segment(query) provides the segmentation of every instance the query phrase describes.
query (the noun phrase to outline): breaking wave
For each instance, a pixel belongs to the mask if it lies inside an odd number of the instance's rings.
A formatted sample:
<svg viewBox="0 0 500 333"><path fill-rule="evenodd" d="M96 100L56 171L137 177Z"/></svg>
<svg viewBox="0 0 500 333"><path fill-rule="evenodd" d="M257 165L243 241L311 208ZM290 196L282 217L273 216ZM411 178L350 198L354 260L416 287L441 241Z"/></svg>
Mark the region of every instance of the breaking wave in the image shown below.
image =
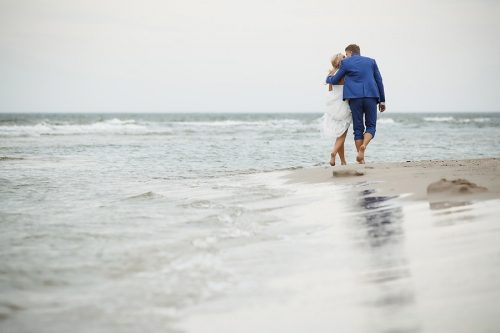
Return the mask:
<svg viewBox="0 0 500 333"><path fill-rule="evenodd" d="M261 129L293 131L308 129L313 125L309 123L293 119L277 119L250 121L225 120L221 121L180 121L158 122L145 122L137 121L133 119L121 120L117 118L95 122L87 124L78 124L52 123L48 120L44 120L32 125L0 125L0 137L38 136L47 135L71 135L94 134L137 135L142 135L155 134L159 135L172 134L172 132L183 131L201 130L209 128L218 128L222 130L238 128L240 130L250 130Z"/></svg>
<svg viewBox="0 0 500 333"><path fill-rule="evenodd" d="M460 123L464 123L475 122L480 123L487 122L491 120L490 118L457 118L450 116L448 117L423 117L424 120L430 122L441 122Z"/></svg>
<svg viewBox="0 0 500 333"><path fill-rule="evenodd" d="M139 124L134 120L121 120L113 117L113 119L86 124L53 124L48 121L43 121L34 125L6 125L0 126L0 136L30 136L53 135L67 135L90 134L127 134L131 135L150 134L169 134L173 129L166 127L153 126L146 124Z"/></svg>

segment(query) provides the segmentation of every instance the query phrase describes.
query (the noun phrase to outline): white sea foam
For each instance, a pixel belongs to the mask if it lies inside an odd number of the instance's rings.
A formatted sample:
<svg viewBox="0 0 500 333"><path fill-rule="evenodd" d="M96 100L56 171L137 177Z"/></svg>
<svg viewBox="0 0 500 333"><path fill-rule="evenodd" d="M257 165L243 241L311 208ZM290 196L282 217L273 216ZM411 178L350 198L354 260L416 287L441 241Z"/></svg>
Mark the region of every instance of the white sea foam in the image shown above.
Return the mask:
<svg viewBox="0 0 500 333"><path fill-rule="evenodd" d="M167 127L162 128L145 124L137 124L135 120L121 120L113 117L113 119L87 124L54 124L44 121L34 125L6 125L0 126L0 136L30 136L53 135L65 135L88 134L136 134L167 133L173 130Z"/></svg>
<svg viewBox="0 0 500 333"><path fill-rule="evenodd" d="M377 123L388 124L392 124L396 122L393 119L389 118L381 118L383 119L379 119L378 118Z"/></svg>
<svg viewBox="0 0 500 333"><path fill-rule="evenodd" d="M491 120L490 118L457 118L453 117L449 116L451 117L426 117L422 118L426 121L433 122L442 122L463 123L470 123L479 122L477 123L487 122Z"/></svg>
<svg viewBox="0 0 500 333"><path fill-rule="evenodd" d="M487 122L491 120L490 118L473 118L473 121L478 122Z"/></svg>
<svg viewBox="0 0 500 333"><path fill-rule="evenodd" d="M217 127L224 126L228 126L251 125L258 125L266 123L263 121L240 121L226 120L224 121L179 121L171 122L171 124L183 126L212 126Z"/></svg>
<svg viewBox="0 0 500 333"><path fill-rule="evenodd" d="M452 117L424 117L422 118L426 121L441 122L450 122L454 121L454 118Z"/></svg>
<svg viewBox="0 0 500 333"><path fill-rule="evenodd" d="M309 127L312 125L293 119L278 119L251 121L223 120L224 121L182 121L160 122L141 122L131 119L121 120L117 118L86 124L70 124L52 123L48 120L42 121L34 125L4 125L0 126L0 137L55 135L101 134L143 135L146 134L167 134L173 132L175 128L181 131L200 128L243 129L260 129L265 128L273 130L278 130L295 131Z"/></svg>
<svg viewBox="0 0 500 333"><path fill-rule="evenodd" d="M233 120L215 121L184 121L182 122L178 121L174 122L170 122L170 124L180 126L197 126L220 127L248 126L258 126L277 127L281 127L293 125L293 126L302 125L301 121L293 119L270 119L272 120L248 121L237 121Z"/></svg>

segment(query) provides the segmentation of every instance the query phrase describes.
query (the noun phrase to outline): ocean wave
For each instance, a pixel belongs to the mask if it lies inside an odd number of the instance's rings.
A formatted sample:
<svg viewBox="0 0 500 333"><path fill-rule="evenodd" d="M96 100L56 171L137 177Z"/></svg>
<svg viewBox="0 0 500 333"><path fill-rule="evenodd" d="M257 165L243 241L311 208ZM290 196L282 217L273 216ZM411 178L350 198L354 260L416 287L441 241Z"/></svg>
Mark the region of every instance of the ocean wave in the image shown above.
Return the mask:
<svg viewBox="0 0 500 333"><path fill-rule="evenodd" d="M0 136L30 136L53 135L67 135L90 134L130 134L134 135L147 134L159 134L172 132L172 128L164 127L150 126L147 124L137 124L134 119L122 120L115 118L107 120L96 122L89 124L54 124L47 121L43 121L34 125L4 125L0 126Z"/></svg>
<svg viewBox="0 0 500 333"><path fill-rule="evenodd" d="M129 197L124 200L147 200L154 199L165 198L164 196L155 192L150 191L138 195Z"/></svg>
<svg viewBox="0 0 500 333"><path fill-rule="evenodd" d="M13 160L23 160L23 158L10 157L6 156L0 156L0 161Z"/></svg>
<svg viewBox="0 0 500 333"><path fill-rule="evenodd" d="M451 116L449 117L424 117L422 118L426 121L433 122L446 122L461 123L480 122L478 123L487 122L491 120L492 119L488 118L456 118Z"/></svg>
<svg viewBox="0 0 500 333"><path fill-rule="evenodd" d="M422 118L426 121L439 122L451 122L455 119L452 117L424 117Z"/></svg>
<svg viewBox="0 0 500 333"><path fill-rule="evenodd" d="M271 119L269 120L243 121L237 120L210 121L178 121L170 122L169 124L181 126L199 126L222 127L247 126L254 126L277 127L304 125L300 120L292 119Z"/></svg>
<svg viewBox="0 0 500 333"><path fill-rule="evenodd" d="M377 119L377 123L388 124L392 124L396 122L391 118L383 118L381 119Z"/></svg>
<svg viewBox="0 0 500 333"><path fill-rule="evenodd" d="M457 122L465 123L472 122L480 122L478 123L486 122L490 121L490 118L467 118L463 119L457 119Z"/></svg>
<svg viewBox="0 0 500 333"><path fill-rule="evenodd" d="M0 137L56 135L100 134L143 135L154 135L171 134L178 131L202 131L207 128L218 128L223 131L227 129L235 129L242 130L249 129L253 130L260 129L280 130L295 131L303 129L307 129L313 125L309 123L294 119L277 119L246 121L242 120L202 121L143 122L132 119L122 120L117 118L86 124L52 123L46 119L34 125L0 125Z"/></svg>

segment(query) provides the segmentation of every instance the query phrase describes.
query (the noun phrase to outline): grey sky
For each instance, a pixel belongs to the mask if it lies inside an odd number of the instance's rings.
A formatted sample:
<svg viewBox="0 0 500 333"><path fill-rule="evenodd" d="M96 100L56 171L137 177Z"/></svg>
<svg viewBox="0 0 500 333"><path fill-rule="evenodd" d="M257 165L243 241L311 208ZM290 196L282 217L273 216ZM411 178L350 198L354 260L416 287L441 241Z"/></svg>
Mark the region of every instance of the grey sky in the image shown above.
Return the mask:
<svg viewBox="0 0 500 333"><path fill-rule="evenodd" d="M430 0L410 1L392 0L326 1L218 0L115 1L103 0L68 1L64 0L0 0L0 112L38 111L49 112L115 112L122 111L145 112L323 112L326 87L323 83L329 68L329 58L352 42L360 45L362 54L376 59L385 82L388 111L500 111L496 98L500 87L500 1L474 1Z"/></svg>

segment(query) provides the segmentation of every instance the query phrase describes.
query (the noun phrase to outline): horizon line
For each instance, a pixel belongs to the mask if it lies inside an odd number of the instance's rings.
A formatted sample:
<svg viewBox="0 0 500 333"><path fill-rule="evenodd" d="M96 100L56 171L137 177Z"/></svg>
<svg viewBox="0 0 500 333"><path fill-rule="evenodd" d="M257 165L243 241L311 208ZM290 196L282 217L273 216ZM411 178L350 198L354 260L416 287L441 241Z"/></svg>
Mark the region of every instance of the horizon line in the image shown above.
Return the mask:
<svg viewBox="0 0 500 333"><path fill-rule="evenodd" d="M234 111L7 111L9 112L0 111L0 115L3 114L322 114L325 112L319 111L267 111L248 111L244 112ZM474 111L388 111L390 112L385 111L384 114L390 113L403 114L417 113L421 114L428 113L500 113L500 110L496 111L479 111Z"/></svg>

